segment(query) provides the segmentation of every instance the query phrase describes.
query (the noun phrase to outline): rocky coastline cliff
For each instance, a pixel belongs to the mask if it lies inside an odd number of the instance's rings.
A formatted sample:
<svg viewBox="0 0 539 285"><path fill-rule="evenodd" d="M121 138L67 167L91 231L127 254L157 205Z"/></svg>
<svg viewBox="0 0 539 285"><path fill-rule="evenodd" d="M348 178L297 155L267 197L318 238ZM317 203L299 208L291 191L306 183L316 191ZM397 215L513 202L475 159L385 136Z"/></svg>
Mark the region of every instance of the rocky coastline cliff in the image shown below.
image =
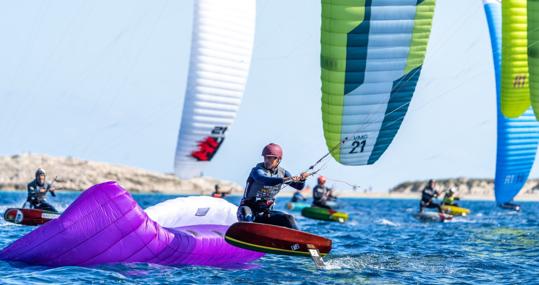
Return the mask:
<svg viewBox="0 0 539 285"><path fill-rule="evenodd" d="M26 190L26 184L33 179L35 170L40 167L47 171L47 179L52 181L57 175L60 181L56 183L56 187L60 190L82 191L96 184L112 180L116 181L128 191L136 193L194 194L205 195L212 193L216 184L220 184L222 191L232 190L233 195L243 193L243 188L238 184L208 177L199 177L186 180L179 179L175 175L149 171L142 169L93 161L83 160L71 157L57 157L39 154L22 154L9 156L0 156L0 189L7 190Z"/></svg>
<svg viewBox="0 0 539 285"><path fill-rule="evenodd" d="M22 154L9 156L0 156L0 190L26 190L26 184L33 179L35 170L39 167L46 169L50 181L57 175L61 180L55 185L59 190L82 191L96 184L113 180L118 182L127 190L134 193L149 193L207 195L214 191L214 184L219 184L223 191L232 190L232 194L239 195L243 194L243 187L235 183L208 177L198 177L186 180L179 179L175 175L150 171L132 167L92 161L69 157L57 157L39 154ZM494 180L489 179L465 178L461 177L453 179L437 179L437 189L445 190L451 187L456 187L460 195L467 198L488 199L493 199ZM425 186L428 180L418 180L400 183L385 193L371 193L340 191L341 197L392 198L410 198L417 199L421 191ZM534 198L531 200L539 200L539 179L529 179L517 198ZM293 191L283 191L279 196L290 196Z"/></svg>
<svg viewBox="0 0 539 285"><path fill-rule="evenodd" d="M448 179L442 179L436 180L438 190L445 190L451 187L456 187L458 192L462 195L477 196L492 196L494 185L494 179L486 179L468 178L460 177L462 178ZM389 190L389 194L412 194L421 192L429 180L420 180L418 181L410 181L401 183ZM524 186L520 193L524 195L535 195L539 194L539 179L529 179Z"/></svg>

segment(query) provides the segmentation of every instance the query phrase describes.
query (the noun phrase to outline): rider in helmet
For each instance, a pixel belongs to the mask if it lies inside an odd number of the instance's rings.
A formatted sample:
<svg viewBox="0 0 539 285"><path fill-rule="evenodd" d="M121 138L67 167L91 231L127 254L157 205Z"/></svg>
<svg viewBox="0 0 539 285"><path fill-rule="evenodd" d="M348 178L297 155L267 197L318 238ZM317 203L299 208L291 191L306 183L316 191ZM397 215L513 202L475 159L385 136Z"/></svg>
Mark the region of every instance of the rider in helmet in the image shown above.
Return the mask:
<svg viewBox="0 0 539 285"><path fill-rule="evenodd" d="M331 209L331 207L327 205L328 198L331 190L330 188L326 186L326 181L327 181L326 177L322 176L319 176L317 180L318 184L313 188L313 201L312 206L314 207L318 207L322 208Z"/></svg>
<svg viewBox="0 0 539 285"><path fill-rule="evenodd" d="M432 179L430 179L427 184L427 186L423 189L420 203L419 212L422 213L424 208L436 208L440 214L441 212L442 214L442 209L440 205L440 204L434 202L433 200L441 194L436 190L435 191L436 186L436 182Z"/></svg>
<svg viewBox="0 0 539 285"><path fill-rule="evenodd" d="M454 202L457 200L460 200L460 198L456 196L456 189L455 187L451 187L446 193L442 201L442 205L454 206L458 207L458 204Z"/></svg>
<svg viewBox="0 0 539 285"><path fill-rule="evenodd" d="M30 204L31 208L44 210L54 212L58 212L55 208L46 201L46 195L49 191L54 198L55 196L55 190L54 186L46 181L46 173L44 169L38 168L35 173L35 179L27 185L28 195L27 200Z"/></svg>
<svg viewBox="0 0 539 285"><path fill-rule="evenodd" d="M299 190L303 189L308 173L302 173L298 176L293 176L287 171L279 166L283 153L282 149L278 144L271 143L264 147L262 154L264 158L264 162L257 164L251 171L247 181L245 191L238 210L238 220L243 221L253 221L259 223L273 224L290 228L297 229L294 217L283 212L273 210L275 197L283 187L286 184L294 188Z"/></svg>

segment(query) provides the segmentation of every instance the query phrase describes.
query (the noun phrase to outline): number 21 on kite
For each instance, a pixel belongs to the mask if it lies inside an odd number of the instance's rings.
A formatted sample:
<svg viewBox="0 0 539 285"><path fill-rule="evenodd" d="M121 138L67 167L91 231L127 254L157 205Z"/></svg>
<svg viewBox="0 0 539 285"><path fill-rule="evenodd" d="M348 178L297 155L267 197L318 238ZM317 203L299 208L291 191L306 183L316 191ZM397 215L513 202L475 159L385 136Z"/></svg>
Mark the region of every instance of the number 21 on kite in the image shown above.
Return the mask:
<svg viewBox="0 0 539 285"><path fill-rule="evenodd" d="M352 148L350 152L349 152L350 154L357 153L358 153L357 149L360 148L359 152L363 152L366 144L366 140L359 141L355 140L352 144Z"/></svg>

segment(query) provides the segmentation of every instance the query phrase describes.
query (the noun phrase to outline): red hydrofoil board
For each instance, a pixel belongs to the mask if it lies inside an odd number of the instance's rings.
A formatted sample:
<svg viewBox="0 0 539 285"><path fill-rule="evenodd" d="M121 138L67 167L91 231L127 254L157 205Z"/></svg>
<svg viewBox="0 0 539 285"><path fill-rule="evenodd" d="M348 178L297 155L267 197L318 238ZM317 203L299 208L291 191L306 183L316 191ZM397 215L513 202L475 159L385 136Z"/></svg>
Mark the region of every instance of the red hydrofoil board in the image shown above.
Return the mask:
<svg viewBox="0 0 539 285"><path fill-rule="evenodd" d="M312 250L318 250L320 256L325 256L331 251L332 241L326 238L297 230L284 227L266 224L256 223L239 222L232 225L227 231L225 235L225 240L229 243L238 247L255 251L283 255L312 256Z"/></svg>
<svg viewBox="0 0 539 285"><path fill-rule="evenodd" d="M39 225L43 224L51 220L58 218L60 215L60 213L51 212L38 209L14 208L8 208L4 214L4 219L9 222L17 224L28 225L33 225L31 226Z"/></svg>

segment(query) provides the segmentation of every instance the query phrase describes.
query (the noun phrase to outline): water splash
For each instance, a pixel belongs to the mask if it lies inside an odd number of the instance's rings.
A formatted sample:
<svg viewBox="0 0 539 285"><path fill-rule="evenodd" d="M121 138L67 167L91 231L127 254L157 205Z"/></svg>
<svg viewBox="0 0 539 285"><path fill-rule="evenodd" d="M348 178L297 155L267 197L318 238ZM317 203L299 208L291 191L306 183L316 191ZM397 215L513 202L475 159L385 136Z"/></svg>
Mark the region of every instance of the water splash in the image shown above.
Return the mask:
<svg viewBox="0 0 539 285"><path fill-rule="evenodd" d="M386 219L380 219L376 221L376 223L382 225L386 225L396 227L400 226L400 224L398 223L396 223Z"/></svg>

